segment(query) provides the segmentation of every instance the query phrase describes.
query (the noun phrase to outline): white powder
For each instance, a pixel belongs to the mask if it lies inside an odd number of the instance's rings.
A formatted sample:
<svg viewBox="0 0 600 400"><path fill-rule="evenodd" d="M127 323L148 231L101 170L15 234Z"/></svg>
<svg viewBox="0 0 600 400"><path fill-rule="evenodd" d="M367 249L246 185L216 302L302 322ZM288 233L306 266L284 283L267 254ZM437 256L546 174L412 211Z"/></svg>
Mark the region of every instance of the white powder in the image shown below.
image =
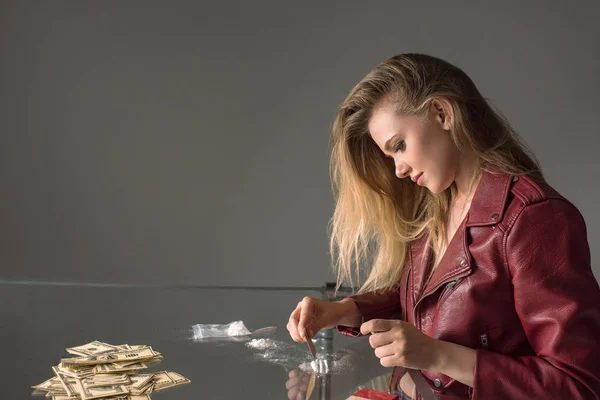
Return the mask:
<svg viewBox="0 0 600 400"><path fill-rule="evenodd" d="M346 349L341 349L335 352L332 357L326 359L318 358L315 363L305 346L298 343L291 343L268 338L260 338L246 342L245 346L251 349L255 360L262 362L267 362L281 365L290 369L298 369L310 374L314 372L318 374L339 374L354 369L358 359L356 355L352 350Z"/></svg>
<svg viewBox="0 0 600 400"><path fill-rule="evenodd" d="M313 372L314 369L315 371L315 362L313 361L311 362L305 362L299 365L298 368L305 372L309 372L309 373Z"/></svg>
<svg viewBox="0 0 600 400"><path fill-rule="evenodd" d="M249 342L246 343L247 346L250 347L261 350L271 349L269 348L275 347L275 343L270 339L266 339L262 338L264 339L254 339Z"/></svg>
<svg viewBox="0 0 600 400"><path fill-rule="evenodd" d="M312 373L313 371L319 374L327 374L330 370L329 361L324 359L318 359L311 362L306 362L299 365L298 368L305 372Z"/></svg>
<svg viewBox="0 0 600 400"><path fill-rule="evenodd" d="M236 321L232 323L228 326L227 332L227 336L231 336L246 335L251 333L244 324L243 321Z"/></svg>

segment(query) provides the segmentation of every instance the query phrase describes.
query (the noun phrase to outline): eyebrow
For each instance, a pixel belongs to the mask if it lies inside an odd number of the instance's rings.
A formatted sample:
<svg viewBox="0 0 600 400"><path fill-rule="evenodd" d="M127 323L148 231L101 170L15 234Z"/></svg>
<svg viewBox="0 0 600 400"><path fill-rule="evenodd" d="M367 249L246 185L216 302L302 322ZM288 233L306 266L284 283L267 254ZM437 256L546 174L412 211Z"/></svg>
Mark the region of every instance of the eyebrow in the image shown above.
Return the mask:
<svg viewBox="0 0 600 400"><path fill-rule="evenodd" d="M391 138L387 140L384 146L384 149L389 151L393 151L392 147L391 146L391 142L400 134L395 134L395 135L391 137Z"/></svg>

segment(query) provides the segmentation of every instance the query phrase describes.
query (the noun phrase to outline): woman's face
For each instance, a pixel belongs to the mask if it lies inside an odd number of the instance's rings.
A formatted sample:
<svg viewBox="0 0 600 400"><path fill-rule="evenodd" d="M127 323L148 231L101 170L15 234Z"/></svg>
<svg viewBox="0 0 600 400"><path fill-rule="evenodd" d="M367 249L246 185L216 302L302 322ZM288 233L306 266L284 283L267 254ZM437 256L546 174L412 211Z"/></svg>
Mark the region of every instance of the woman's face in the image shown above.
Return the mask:
<svg viewBox="0 0 600 400"><path fill-rule="evenodd" d="M450 121L437 100L431 103L427 119L416 116L396 116L393 109L388 103L376 108L368 124L370 135L386 157L392 158L395 165L396 176L400 178L408 178L423 186L427 187L432 193L437 194L448 188L456 178L459 162L459 152L450 136Z"/></svg>

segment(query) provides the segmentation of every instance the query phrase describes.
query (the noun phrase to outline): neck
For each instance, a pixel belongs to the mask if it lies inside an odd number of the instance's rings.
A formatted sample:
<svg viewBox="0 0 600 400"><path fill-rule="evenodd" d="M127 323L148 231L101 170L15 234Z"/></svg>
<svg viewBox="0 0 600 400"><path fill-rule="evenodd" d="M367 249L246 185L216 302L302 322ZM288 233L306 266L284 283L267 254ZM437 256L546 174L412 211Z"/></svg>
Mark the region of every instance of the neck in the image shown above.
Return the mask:
<svg viewBox="0 0 600 400"><path fill-rule="evenodd" d="M475 173L476 173L478 161L476 157L472 155L466 155L461 157L457 171L457 174L455 178L455 182L457 187L458 192L456 200L458 202L467 202L468 198L474 194L469 192L471 182ZM473 185L476 186L477 182Z"/></svg>

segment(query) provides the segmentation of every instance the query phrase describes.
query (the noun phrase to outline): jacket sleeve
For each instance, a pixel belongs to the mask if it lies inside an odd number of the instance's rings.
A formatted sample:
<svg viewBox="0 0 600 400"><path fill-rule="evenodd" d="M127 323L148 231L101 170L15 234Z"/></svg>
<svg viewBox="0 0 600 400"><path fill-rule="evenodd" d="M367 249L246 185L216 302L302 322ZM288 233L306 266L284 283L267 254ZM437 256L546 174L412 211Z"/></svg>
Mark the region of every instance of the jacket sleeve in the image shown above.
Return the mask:
<svg viewBox="0 0 600 400"><path fill-rule="evenodd" d="M356 303L361 315L361 324L373 319L391 319L400 316L400 296L399 289L392 290L380 293L370 292L358 295L348 297ZM363 336L360 332L360 327L349 327L341 325L337 325L337 330L343 335L352 337Z"/></svg>
<svg viewBox="0 0 600 400"><path fill-rule="evenodd" d="M590 266L590 252L587 240L585 223L577 208L565 200L550 199L524 207L513 226L506 234L505 249L505 261L511 273L514 293L514 306L535 355L510 356L483 350L477 350L472 399L600 399L600 347L597 343L600 338L600 290Z"/></svg>

